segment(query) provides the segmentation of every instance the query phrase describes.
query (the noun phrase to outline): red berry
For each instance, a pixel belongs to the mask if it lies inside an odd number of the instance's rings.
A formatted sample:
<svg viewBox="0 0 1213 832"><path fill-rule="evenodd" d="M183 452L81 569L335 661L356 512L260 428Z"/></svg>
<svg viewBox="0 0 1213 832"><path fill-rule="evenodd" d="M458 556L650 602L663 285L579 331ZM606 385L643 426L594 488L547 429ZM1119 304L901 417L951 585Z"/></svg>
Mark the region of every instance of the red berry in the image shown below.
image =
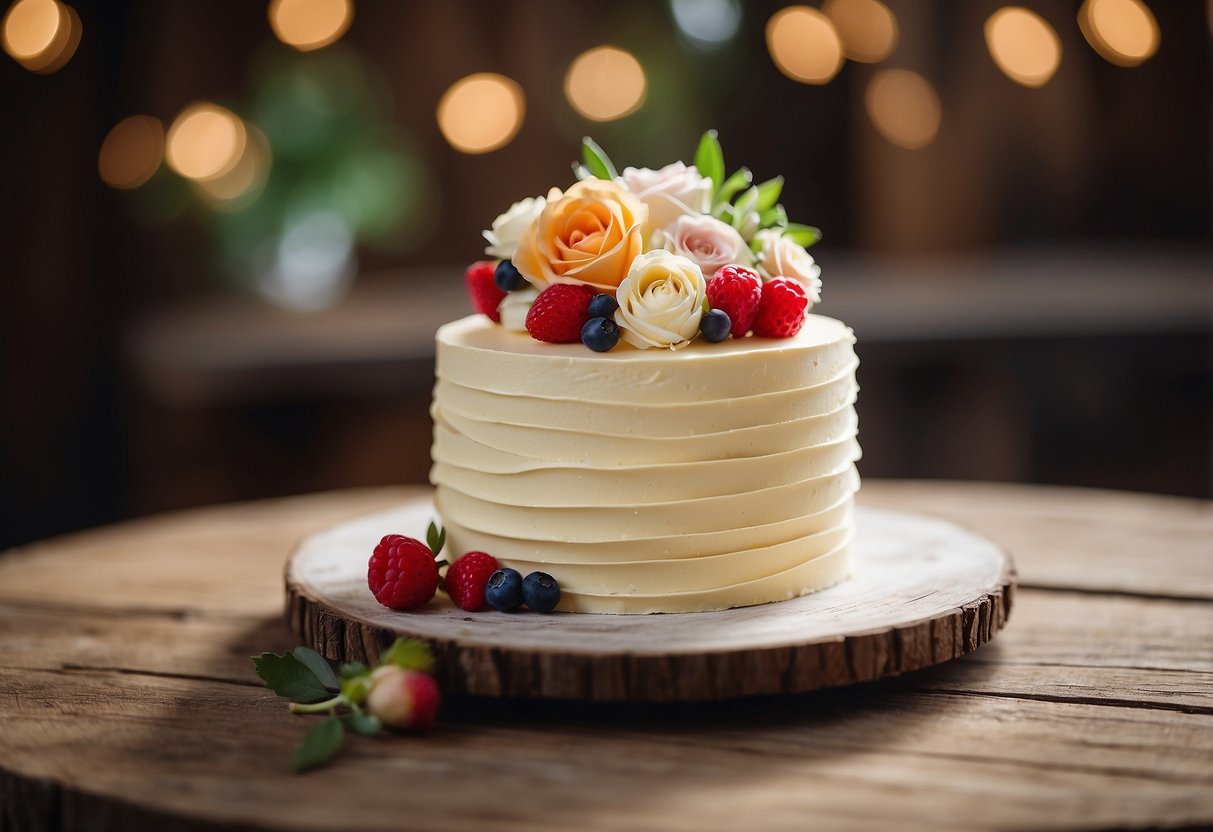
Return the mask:
<svg viewBox="0 0 1213 832"><path fill-rule="evenodd" d="M500 567L495 558L483 552L473 551L463 555L450 566L445 577L445 590L453 602L463 610L471 612L482 611L486 606L484 592L489 576Z"/></svg>
<svg viewBox="0 0 1213 832"><path fill-rule="evenodd" d="M763 285L761 300L754 318L753 327L756 336L772 338L786 338L796 335L800 330L805 320L809 299L804 287L796 280L784 277L775 277Z"/></svg>
<svg viewBox="0 0 1213 832"><path fill-rule="evenodd" d="M497 286L494 278L495 263L491 261L477 261L468 267L465 274L466 285L472 305L476 312L483 313L495 322L500 322L500 317L496 308L507 294Z"/></svg>
<svg viewBox="0 0 1213 832"><path fill-rule="evenodd" d="M750 330L762 295L762 279L755 270L739 265L726 265L717 270L706 286L706 294L711 308L719 309L727 313L732 323L731 334L736 338L744 337Z"/></svg>
<svg viewBox="0 0 1213 832"><path fill-rule="evenodd" d="M420 731L427 731L433 728L441 705L441 693L437 683L432 676L424 673L413 672L408 675L405 686L412 699L412 710L411 717L406 727L411 730Z"/></svg>
<svg viewBox="0 0 1213 832"><path fill-rule="evenodd" d="M393 609L410 610L423 606L435 596L438 583L438 569L432 552L426 545L417 540L395 534L389 534L383 538L375 548L368 565L368 585L375 598L383 605Z"/></svg>
<svg viewBox="0 0 1213 832"><path fill-rule="evenodd" d="M435 680L429 674L388 665L377 668L371 675L372 685L365 701L366 710L388 727L406 730L425 731L433 727L441 702L441 693Z"/></svg>
<svg viewBox="0 0 1213 832"><path fill-rule="evenodd" d="M526 330L537 340L555 343L580 343L582 326L589 320L588 310L589 304L595 294L593 289L583 285L555 283L550 285L540 293L533 303L525 319Z"/></svg>

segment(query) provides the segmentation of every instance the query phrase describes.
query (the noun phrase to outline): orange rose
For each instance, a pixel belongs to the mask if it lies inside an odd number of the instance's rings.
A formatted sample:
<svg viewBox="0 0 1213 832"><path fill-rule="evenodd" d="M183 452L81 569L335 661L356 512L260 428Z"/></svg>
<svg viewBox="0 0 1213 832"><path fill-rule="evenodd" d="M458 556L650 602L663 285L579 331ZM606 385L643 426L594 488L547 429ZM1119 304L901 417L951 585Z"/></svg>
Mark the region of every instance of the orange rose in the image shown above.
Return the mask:
<svg viewBox="0 0 1213 832"><path fill-rule="evenodd" d="M573 185L562 195L558 189L553 189L542 212L521 236L512 262L528 281L541 290L553 283L585 284L600 291L613 293L626 276L633 261L642 251L641 227L647 218L647 207L636 197L614 181L587 179Z"/></svg>

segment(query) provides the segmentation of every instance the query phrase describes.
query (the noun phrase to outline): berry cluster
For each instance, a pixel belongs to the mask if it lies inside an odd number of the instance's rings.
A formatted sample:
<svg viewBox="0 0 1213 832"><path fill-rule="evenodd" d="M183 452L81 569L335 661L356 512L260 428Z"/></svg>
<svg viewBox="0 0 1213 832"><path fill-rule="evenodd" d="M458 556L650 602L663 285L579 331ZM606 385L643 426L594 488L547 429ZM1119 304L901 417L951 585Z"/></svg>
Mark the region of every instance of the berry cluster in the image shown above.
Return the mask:
<svg viewBox="0 0 1213 832"><path fill-rule="evenodd" d="M707 283L706 294L711 309L701 320L700 329L707 341L722 341L729 333L735 338L741 338L752 331L756 336L770 338L789 338L798 333L804 322L809 302L808 294L799 282L785 277L776 277L764 282L756 271L741 265L727 265L720 268Z"/></svg>
<svg viewBox="0 0 1213 832"><path fill-rule="evenodd" d="M544 572L532 572L524 578L517 570L500 566L496 559L487 553L476 551L466 553L449 565L444 579L439 577L439 569L447 563L436 558L445 544L445 532L431 522L427 536L429 545L415 539L396 534L385 535L375 548L368 565L368 586L379 604L398 610L414 610L424 606L433 598L440 584L453 602L464 611L477 612L489 607L501 611L512 611L524 605L533 611L546 613L555 609L561 599L561 590L555 578Z"/></svg>

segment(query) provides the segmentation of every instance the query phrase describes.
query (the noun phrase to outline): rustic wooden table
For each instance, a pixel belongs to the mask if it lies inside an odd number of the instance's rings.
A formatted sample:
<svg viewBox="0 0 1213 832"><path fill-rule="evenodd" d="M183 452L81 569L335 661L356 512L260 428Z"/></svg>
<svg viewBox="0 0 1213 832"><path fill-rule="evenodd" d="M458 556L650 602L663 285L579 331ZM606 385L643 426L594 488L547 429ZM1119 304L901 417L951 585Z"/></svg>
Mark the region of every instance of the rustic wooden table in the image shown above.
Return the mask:
<svg viewBox="0 0 1213 832"><path fill-rule="evenodd" d="M253 676L250 654L293 646L282 619L282 563L299 537L347 518L391 506L409 493L402 488L347 492L196 510L73 535L0 556L0 829L210 828L337 829L529 829L1084 828L1203 826L1213 821L1213 508L1205 502L1078 490L950 483L867 482L862 497L867 504L939 514L984 533L1015 553L1021 582L1007 631L969 657L887 682L785 698L690 706L642 707L462 700L450 703L439 731L430 736L351 740L334 767L297 778L287 773L287 760L306 726Z"/></svg>

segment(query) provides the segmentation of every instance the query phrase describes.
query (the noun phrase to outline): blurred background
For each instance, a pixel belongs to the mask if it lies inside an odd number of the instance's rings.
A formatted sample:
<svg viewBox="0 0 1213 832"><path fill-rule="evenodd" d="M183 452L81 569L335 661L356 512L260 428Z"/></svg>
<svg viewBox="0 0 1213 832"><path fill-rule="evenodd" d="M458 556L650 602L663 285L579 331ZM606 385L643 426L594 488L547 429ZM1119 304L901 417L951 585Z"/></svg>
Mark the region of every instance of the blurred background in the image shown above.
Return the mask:
<svg viewBox="0 0 1213 832"><path fill-rule="evenodd" d="M1022 7L989 0L830 0L805 6L749 0L625 0L588 4L535 0L180 0L2 0L0 172L0 477L3 501L0 546L174 507L351 486L426 480L434 328L467 312L461 270L483 254L480 231L513 201L570 183L581 136L592 135L618 163L653 167L692 156L700 133L717 127L730 170L744 163L759 180L784 174L787 214L826 233L813 252L823 268L823 313L847 320L859 335L863 475L1058 483L1213 497L1213 0L1030 0Z"/></svg>

